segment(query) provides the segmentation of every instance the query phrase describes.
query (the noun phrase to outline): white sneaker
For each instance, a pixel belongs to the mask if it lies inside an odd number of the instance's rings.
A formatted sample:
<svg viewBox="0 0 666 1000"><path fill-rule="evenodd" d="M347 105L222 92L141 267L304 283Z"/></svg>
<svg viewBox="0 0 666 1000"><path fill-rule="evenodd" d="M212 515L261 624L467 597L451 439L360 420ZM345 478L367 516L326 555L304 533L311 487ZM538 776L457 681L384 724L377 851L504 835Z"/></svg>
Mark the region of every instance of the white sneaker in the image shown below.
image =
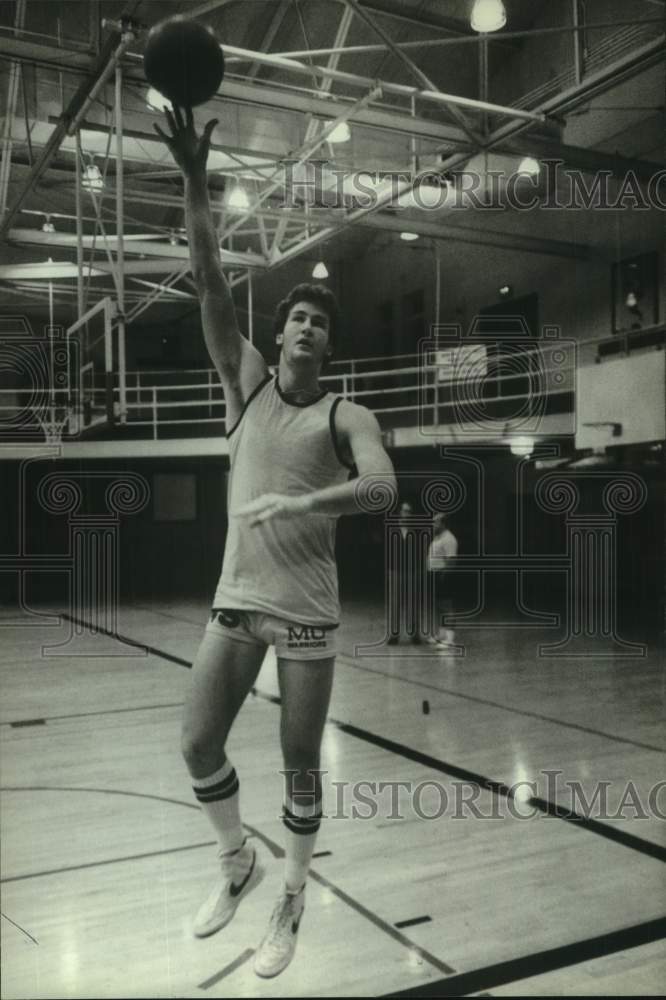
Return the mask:
<svg viewBox="0 0 666 1000"><path fill-rule="evenodd" d="M195 918L193 930L196 937L206 937L221 929L231 921L241 900L260 882L263 872L257 861L255 848L244 842L243 846L232 855L220 855L221 872L209 896L200 908Z"/></svg>
<svg viewBox="0 0 666 1000"><path fill-rule="evenodd" d="M294 894L283 890L271 916L267 932L255 954L254 963L254 971L259 977L268 978L276 976L286 968L292 959L296 948L297 934L304 907L304 886L299 892Z"/></svg>

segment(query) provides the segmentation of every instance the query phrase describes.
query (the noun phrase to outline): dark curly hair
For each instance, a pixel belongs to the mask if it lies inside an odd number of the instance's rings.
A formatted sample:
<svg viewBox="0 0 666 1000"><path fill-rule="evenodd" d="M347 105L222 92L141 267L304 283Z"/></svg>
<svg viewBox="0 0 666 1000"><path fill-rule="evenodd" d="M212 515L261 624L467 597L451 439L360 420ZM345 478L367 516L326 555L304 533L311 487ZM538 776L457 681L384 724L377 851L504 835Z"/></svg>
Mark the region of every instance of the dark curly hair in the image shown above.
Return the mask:
<svg viewBox="0 0 666 1000"><path fill-rule="evenodd" d="M292 307L298 302L307 302L317 305L325 311L329 319L329 328L328 335L330 347L334 350L336 343L339 318L339 307L335 297L328 287L321 284L303 283L294 287L284 299L278 304L275 315L273 333L274 337L283 332L287 318Z"/></svg>

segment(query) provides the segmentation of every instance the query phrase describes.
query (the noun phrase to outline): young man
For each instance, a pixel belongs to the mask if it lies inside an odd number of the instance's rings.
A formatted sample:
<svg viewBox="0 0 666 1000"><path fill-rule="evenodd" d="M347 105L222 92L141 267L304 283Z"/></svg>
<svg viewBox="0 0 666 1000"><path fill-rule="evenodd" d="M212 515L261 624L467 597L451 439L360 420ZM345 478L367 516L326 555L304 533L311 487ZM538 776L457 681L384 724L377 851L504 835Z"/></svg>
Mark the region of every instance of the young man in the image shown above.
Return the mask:
<svg viewBox="0 0 666 1000"><path fill-rule="evenodd" d="M228 733L259 672L268 644L276 647L281 705L281 742L286 776L283 820L286 832L285 884L253 963L258 976L278 975L292 959L304 902L305 884L321 816L320 744L331 692L339 609L334 551L335 519L342 514L359 512L358 493L370 489L375 478L396 488L392 465L383 448L378 422L366 408L333 397L318 385L322 366L332 351L338 312L334 297L324 286L298 286L277 309L276 341L281 347L278 376L272 378L262 357L239 332L230 291L221 268L219 249L208 200L205 168L214 120L197 137L191 110L165 110L170 136L155 126L184 174L186 221L194 280L200 297L204 338L224 388L231 469L228 502L229 526L222 571L209 623L195 661L183 725L183 750L196 795L218 836L221 874L195 920L195 935L206 936L225 926L260 875L254 847L247 842L240 820L238 777L224 750ZM349 482L352 465L361 479Z"/></svg>
<svg viewBox="0 0 666 1000"><path fill-rule="evenodd" d="M443 644L442 649L446 651L446 646L454 643L455 635L453 629L445 628L440 632L440 627L445 614L453 614L453 598L452 577L449 572L458 554L458 541L448 527L445 514L441 513L435 516L433 524L434 532L428 555L428 571L432 574L437 608L434 631L431 641L437 644Z"/></svg>

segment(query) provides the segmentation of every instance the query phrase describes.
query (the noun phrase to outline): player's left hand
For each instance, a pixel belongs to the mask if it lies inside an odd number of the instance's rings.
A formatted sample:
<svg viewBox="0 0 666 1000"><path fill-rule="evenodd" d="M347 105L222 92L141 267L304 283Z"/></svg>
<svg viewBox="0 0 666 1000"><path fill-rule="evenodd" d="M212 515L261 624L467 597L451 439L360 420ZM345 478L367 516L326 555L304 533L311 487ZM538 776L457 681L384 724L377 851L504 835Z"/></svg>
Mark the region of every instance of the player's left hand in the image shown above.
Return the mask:
<svg viewBox="0 0 666 1000"><path fill-rule="evenodd" d="M240 508L235 512L237 516L246 518L253 527L272 519L283 519L301 516L308 511L307 496L292 496L268 493L263 495Z"/></svg>

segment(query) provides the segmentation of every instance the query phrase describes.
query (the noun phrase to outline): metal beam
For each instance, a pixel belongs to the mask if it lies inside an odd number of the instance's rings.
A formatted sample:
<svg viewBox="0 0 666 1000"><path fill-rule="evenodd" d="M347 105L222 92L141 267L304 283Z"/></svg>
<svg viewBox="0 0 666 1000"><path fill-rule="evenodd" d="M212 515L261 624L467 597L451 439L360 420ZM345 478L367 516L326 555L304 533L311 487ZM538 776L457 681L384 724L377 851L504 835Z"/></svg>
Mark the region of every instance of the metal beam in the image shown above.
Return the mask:
<svg viewBox="0 0 666 1000"><path fill-rule="evenodd" d="M361 220L356 224L367 227L392 232L401 232L406 228L423 236L447 242L457 242L497 247L504 249L558 257L588 260L599 253L588 245L579 245L569 242L507 232L486 227L478 227L451 225L420 220L415 221L410 218L409 222L388 215L374 214Z"/></svg>
<svg viewBox="0 0 666 1000"><path fill-rule="evenodd" d="M648 18L639 20L621 20L578 25L568 25L555 27L506 32L493 36L492 41L494 46L505 45L513 40L526 39L548 35L586 32L626 26L636 27L654 23L663 25L663 18ZM290 49L271 54L287 58L298 59L308 56L327 56L334 53L342 55L359 55L389 51L388 46L380 43L346 46L342 48L326 47L308 50ZM475 35L450 38L424 39L394 42L396 48L403 50L415 49L444 48L463 44L478 45L482 36ZM247 61L236 57L231 57L228 64Z"/></svg>
<svg viewBox="0 0 666 1000"><path fill-rule="evenodd" d="M338 24L334 41L334 47L344 45L353 19L353 13L350 7L345 5L339 24ZM270 253L273 257L278 254L290 220L290 209L285 209L282 217L276 227ZM304 143L311 142L317 131L317 118L311 117L305 132ZM321 84L320 93L330 94L332 88L333 78L327 77ZM336 70L339 60L339 55L331 54L327 61L327 68ZM329 110L329 114L334 118L340 116L333 113ZM363 111L363 107L358 106L357 111Z"/></svg>
<svg viewBox="0 0 666 1000"><path fill-rule="evenodd" d="M320 98L309 93L299 93L263 84L259 87L249 82L226 78L223 85L223 93L215 100L267 107L273 110L290 111L320 116L335 117L342 113L348 105L343 101L333 98L327 99L325 103ZM399 132L406 135L413 135L434 141L465 142L466 138L461 129L455 126L411 116L399 110L376 108L359 116L358 123L366 127ZM15 40L0 37L0 57L14 58L32 63L41 61L36 57L42 47L26 43L19 45ZM45 66L54 65L74 72L79 64L81 73L91 71L93 60L89 55L72 50L55 50L62 59L57 64L44 60L40 63ZM138 75L127 73L126 78L129 83L145 86L145 81ZM102 131L104 127L99 123L82 123L83 128L90 129L95 126ZM251 50L241 50L250 60L255 54ZM133 63L139 60L134 53L127 53ZM128 137L139 135L131 130L125 130ZM154 135L146 133L145 138L154 140ZM414 88L406 88L410 93Z"/></svg>
<svg viewBox="0 0 666 1000"><path fill-rule="evenodd" d="M88 74L93 72L95 61L94 56L87 51L57 47L21 38L10 38L0 34L0 57L10 60L25 62L48 68L75 71Z"/></svg>
<svg viewBox="0 0 666 1000"><path fill-rule="evenodd" d="M8 233L8 241L22 245L43 245L75 249L77 245L77 235L68 233L45 233L40 230L15 228ZM132 241L125 246L125 253L142 254L155 258L160 257L172 262L179 261L189 264L189 252L186 246L173 246L169 243L157 244L151 241L144 242ZM221 261L224 266L233 265L247 267L264 268L268 265L264 257L249 253L240 253L221 250ZM87 249L92 249L95 245L95 237L83 235L81 244ZM118 240L115 235L107 234L106 239L108 246L112 249L116 247Z"/></svg>
<svg viewBox="0 0 666 1000"><path fill-rule="evenodd" d="M6 110L2 141L2 159L0 163L0 219L5 212L11 169L12 145L12 130L18 97L19 81L19 65L13 62L9 68L9 79L6 97ZM25 18L26 0L18 0L15 13L14 26L15 32L22 28Z"/></svg>
<svg viewBox="0 0 666 1000"><path fill-rule="evenodd" d="M340 115L350 105L334 97L325 100L315 97L264 85L256 87L237 80L224 79L224 101L265 107L275 110L290 111L332 118ZM368 128L397 132L436 142L464 143L468 141L461 128L454 125L411 116L407 112L379 107L356 114L355 123Z"/></svg>
<svg viewBox="0 0 666 1000"><path fill-rule="evenodd" d="M90 75L80 86L62 115L59 123L53 131L38 160L33 167L27 180L0 224L0 238L4 237L9 229L15 216L36 185L66 136L69 125L86 101L91 88L104 72L117 49L117 34L108 38Z"/></svg>
<svg viewBox="0 0 666 1000"><path fill-rule="evenodd" d="M362 6L375 14L400 20L421 27L425 27L448 32L477 41L478 36L470 27L468 22L452 17L441 14L434 14L429 10L427 17L416 16L416 11L411 15L403 3L396 4L392 7L386 3L381 3L376 0L361 0Z"/></svg>
<svg viewBox="0 0 666 1000"><path fill-rule="evenodd" d="M661 60L666 46L666 35L662 35L650 42L632 51L623 57L597 71L586 76L580 84L569 88L542 103L539 109L546 115L561 114L589 100L598 93L604 91ZM524 123L509 122L495 130L488 138L487 147L493 146L525 129Z"/></svg>
<svg viewBox="0 0 666 1000"><path fill-rule="evenodd" d="M378 86L385 92L408 98L415 97L435 104L459 107L531 121L543 122L547 119L544 114L519 108L495 104L429 89L420 89L416 87L381 80L376 80L357 74L350 73L317 65L312 65L273 55L255 52L234 46L221 45L224 55L239 55L299 75L304 75L324 78L328 77L343 83L367 89Z"/></svg>
<svg viewBox="0 0 666 1000"><path fill-rule="evenodd" d="M270 23L265 33L260 45L261 51L268 51L283 20L289 5L287 0L281 0L274 9ZM260 67L259 62L253 62L246 76L251 80L255 78Z"/></svg>
<svg viewBox="0 0 666 1000"><path fill-rule="evenodd" d="M504 142L499 142L493 146L495 152L513 153L524 156L528 155L541 159L546 158L561 159L568 166L592 173L601 170L607 170L618 177L624 177L631 170L640 181L648 182L664 167L659 163L607 153L598 150L569 145L530 134L526 134L509 138Z"/></svg>
<svg viewBox="0 0 666 1000"><path fill-rule="evenodd" d="M353 116L357 106L360 108L370 103L378 97L380 93L378 88L372 90L356 105L352 105L345 114L334 120L313 140L294 153L298 160L294 163L294 167L300 166L309 159L319 146L325 142L328 135L342 122ZM220 237L221 242L235 231L248 219L252 217L263 202L284 183L284 169L279 169L275 173L249 210L224 230ZM274 244L273 253L276 249Z"/></svg>
<svg viewBox="0 0 666 1000"><path fill-rule="evenodd" d="M428 91L440 93L439 89L419 67L395 43L390 37L359 4L357 0L345 0L357 16L379 36L396 57L422 85ZM472 142L477 143L479 138L455 102L446 101L445 105L448 111Z"/></svg>

